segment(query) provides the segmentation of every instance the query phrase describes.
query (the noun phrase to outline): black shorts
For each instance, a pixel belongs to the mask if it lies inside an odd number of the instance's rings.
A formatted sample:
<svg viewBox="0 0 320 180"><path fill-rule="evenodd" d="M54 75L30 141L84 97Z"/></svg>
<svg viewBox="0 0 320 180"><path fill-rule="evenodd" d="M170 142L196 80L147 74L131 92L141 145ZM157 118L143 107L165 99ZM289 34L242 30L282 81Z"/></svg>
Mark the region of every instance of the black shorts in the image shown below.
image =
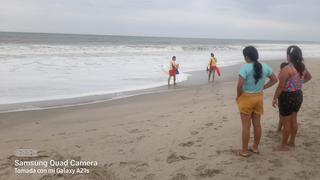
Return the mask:
<svg viewBox="0 0 320 180"><path fill-rule="evenodd" d="M297 90L299 91L289 92L285 92L283 91L278 98L279 110L280 115L283 116L288 116L295 112L299 112L301 106L303 101L303 94L301 90Z"/></svg>

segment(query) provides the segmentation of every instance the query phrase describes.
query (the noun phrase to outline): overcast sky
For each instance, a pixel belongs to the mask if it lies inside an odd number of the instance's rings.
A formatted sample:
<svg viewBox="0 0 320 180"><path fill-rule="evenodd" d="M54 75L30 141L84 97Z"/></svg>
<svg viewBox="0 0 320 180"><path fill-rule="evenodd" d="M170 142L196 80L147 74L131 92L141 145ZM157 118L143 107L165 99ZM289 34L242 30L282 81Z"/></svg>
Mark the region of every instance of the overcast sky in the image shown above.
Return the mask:
<svg viewBox="0 0 320 180"><path fill-rule="evenodd" d="M126 35L159 36L192 37L223 38L258 39L289 40L309 40L320 41L320 0L270 0L266 1L250 0L0 0L0 31L37 32L95 34Z"/></svg>

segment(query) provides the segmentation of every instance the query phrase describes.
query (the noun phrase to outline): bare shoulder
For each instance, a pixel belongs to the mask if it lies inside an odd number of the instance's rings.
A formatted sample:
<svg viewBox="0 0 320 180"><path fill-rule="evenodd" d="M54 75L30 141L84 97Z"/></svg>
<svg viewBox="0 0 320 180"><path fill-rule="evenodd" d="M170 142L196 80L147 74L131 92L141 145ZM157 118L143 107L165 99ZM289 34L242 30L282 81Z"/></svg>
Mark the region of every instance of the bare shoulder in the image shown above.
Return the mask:
<svg viewBox="0 0 320 180"><path fill-rule="evenodd" d="M287 65L281 69L281 72L286 73L291 73L292 72L292 68L288 65Z"/></svg>

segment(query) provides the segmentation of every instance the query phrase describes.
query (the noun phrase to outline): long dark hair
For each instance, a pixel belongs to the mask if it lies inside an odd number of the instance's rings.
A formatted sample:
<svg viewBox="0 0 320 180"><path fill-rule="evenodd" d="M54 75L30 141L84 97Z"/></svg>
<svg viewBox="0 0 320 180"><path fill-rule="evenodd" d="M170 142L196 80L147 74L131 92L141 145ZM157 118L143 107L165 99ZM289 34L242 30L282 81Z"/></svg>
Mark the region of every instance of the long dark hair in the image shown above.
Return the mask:
<svg viewBox="0 0 320 180"><path fill-rule="evenodd" d="M292 45L287 48L287 56L289 56L291 61L294 66L296 70L299 74L301 76L303 76L303 73L305 69L305 66L303 62L304 60L304 58L303 58L301 49L297 46L296 45Z"/></svg>
<svg viewBox="0 0 320 180"><path fill-rule="evenodd" d="M250 59L254 64L253 63L254 71L254 75L255 83L256 85L261 77L262 79L262 66L260 62L258 61L259 57L259 56L258 52L256 48L252 46L248 46L243 49L243 53L244 57L246 57Z"/></svg>

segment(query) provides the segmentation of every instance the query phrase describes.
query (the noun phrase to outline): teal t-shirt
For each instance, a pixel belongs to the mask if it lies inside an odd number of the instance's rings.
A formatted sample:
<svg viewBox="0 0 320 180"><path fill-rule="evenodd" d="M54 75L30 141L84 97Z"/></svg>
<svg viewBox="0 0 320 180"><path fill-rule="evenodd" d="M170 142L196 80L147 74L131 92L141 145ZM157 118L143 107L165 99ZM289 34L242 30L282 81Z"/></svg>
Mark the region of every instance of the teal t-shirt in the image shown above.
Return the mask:
<svg viewBox="0 0 320 180"><path fill-rule="evenodd" d="M262 72L263 70L262 76L257 83L258 84L255 84L254 73L253 63L248 63L244 65L243 65L240 70L239 75L244 78L244 84L242 90L243 92L248 93L258 93L263 91L263 88L267 77L270 77L272 74L272 70L267 64L261 63L262 65Z"/></svg>

